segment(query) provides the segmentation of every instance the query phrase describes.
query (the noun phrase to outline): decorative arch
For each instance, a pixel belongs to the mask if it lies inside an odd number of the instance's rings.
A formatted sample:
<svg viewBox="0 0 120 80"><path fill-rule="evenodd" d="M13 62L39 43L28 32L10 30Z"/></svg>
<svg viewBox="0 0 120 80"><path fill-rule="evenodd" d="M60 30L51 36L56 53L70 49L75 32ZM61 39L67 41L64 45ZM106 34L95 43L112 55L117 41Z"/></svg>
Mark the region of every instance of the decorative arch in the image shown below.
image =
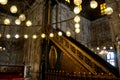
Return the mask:
<svg viewBox="0 0 120 80"><path fill-rule="evenodd" d="M53 46L51 46L49 54L49 60L50 68L54 68L57 60L57 52L55 47Z"/></svg>

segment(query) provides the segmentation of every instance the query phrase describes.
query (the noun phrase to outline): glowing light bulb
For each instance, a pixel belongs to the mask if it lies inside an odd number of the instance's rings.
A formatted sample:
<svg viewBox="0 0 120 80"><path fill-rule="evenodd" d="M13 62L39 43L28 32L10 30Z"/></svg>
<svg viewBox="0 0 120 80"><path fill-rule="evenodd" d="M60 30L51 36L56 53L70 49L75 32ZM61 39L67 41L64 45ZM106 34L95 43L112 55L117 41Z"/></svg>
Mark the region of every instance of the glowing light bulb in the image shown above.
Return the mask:
<svg viewBox="0 0 120 80"><path fill-rule="evenodd" d="M2 50L2 47L0 45L0 50Z"/></svg>
<svg viewBox="0 0 120 80"><path fill-rule="evenodd" d="M36 39L37 37L37 35L33 35L33 37L31 38Z"/></svg>
<svg viewBox="0 0 120 80"><path fill-rule="evenodd" d="M0 37L1 39L2 35L0 32Z"/></svg>
<svg viewBox="0 0 120 80"><path fill-rule="evenodd" d="M58 33L59 36L62 36L62 32L60 30Z"/></svg>
<svg viewBox="0 0 120 80"><path fill-rule="evenodd" d="M6 49L4 46L3 48L4 52Z"/></svg>
<svg viewBox="0 0 120 80"><path fill-rule="evenodd" d="M43 32L41 35L42 38L45 38L46 36Z"/></svg>
<svg viewBox="0 0 120 80"><path fill-rule="evenodd" d="M28 37L27 33L26 35L25 33L24 38L27 39Z"/></svg>
<svg viewBox="0 0 120 80"><path fill-rule="evenodd" d="M74 0L74 4L77 5L78 5L82 4L82 0Z"/></svg>
<svg viewBox="0 0 120 80"><path fill-rule="evenodd" d="M2 5L6 5L8 1L9 0L0 0L0 2Z"/></svg>
<svg viewBox="0 0 120 80"><path fill-rule="evenodd" d="M15 22L15 24L20 25L21 23L22 22L18 19L16 19Z"/></svg>
<svg viewBox="0 0 120 80"><path fill-rule="evenodd" d="M111 7L107 7L106 12L107 15L111 15L113 13L113 9Z"/></svg>
<svg viewBox="0 0 120 80"><path fill-rule="evenodd" d="M97 46L97 50L100 50L99 46L98 48Z"/></svg>
<svg viewBox="0 0 120 80"><path fill-rule="evenodd" d="M93 0L91 0L90 3L90 7L93 9L97 8L98 4L97 1Z"/></svg>
<svg viewBox="0 0 120 80"><path fill-rule="evenodd" d="M9 25L10 23L10 21L7 17L4 21L5 26L6 25Z"/></svg>
<svg viewBox="0 0 120 80"><path fill-rule="evenodd" d="M29 26L27 27L32 26L32 23L29 19L26 23L26 26Z"/></svg>
<svg viewBox="0 0 120 80"><path fill-rule="evenodd" d="M111 49L113 49L112 45L110 48Z"/></svg>
<svg viewBox="0 0 120 80"><path fill-rule="evenodd" d="M19 17L19 18L21 21L25 21L26 18L24 14L20 14Z"/></svg>
<svg viewBox="0 0 120 80"><path fill-rule="evenodd" d="M9 35L8 33L6 36L7 39L10 39L11 37L10 33Z"/></svg>
<svg viewBox="0 0 120 80"><path fill-rule="evenodd" d="M80 24L78 23L76 23L75 26L76 30L78 28L80 28Z"/></svg>
<svg viewBox="0 0 120 80"><path fill-rule="evenodd" d="M76 33L80 33L80 29L78 28L76 29L75 30Z"/></svg>
<svg viewBox="0 0 120 80"><path fill-rule="evenodd" d="M77 16L75 16L74 20L76 23L80 22L80 18L77 14Z"/></svg>
<svg viewBox="0 0 120 80"><path fill-rule="evenodd" d="M81 10L80 9L79 7L75 7L74 9L74 13L77 14L79 14Z"/></svg>
<svg viewBox="0 0 120 80"><path fill-rule="evenodd" d="M71 35L70 31L67 31L66 34L69 38Z"/></svg>
<svg viewBox="0 0 120 80"><path fill-rule="evenodd" d="M103 49L106 49L106 47L103 47Z"/></svg>
<svg viewBox="0 0 120 80"><path fill-rule="evenodd" d="M16 6L14 5L13 4L10 8L11 13L17 13L18 10Z"/></svg>
<svg viewBox="0 0 120 80"><path fill-rule="evenodd" d="M20 37L19 34L16 34L15 37L17 39Z"/></svg>
<svg viewBox="0 0 120 80"><path fill-rule="evenodd" d="M51 32L49 36L51 37L54 37L54 34L52 33Z"/></svg>

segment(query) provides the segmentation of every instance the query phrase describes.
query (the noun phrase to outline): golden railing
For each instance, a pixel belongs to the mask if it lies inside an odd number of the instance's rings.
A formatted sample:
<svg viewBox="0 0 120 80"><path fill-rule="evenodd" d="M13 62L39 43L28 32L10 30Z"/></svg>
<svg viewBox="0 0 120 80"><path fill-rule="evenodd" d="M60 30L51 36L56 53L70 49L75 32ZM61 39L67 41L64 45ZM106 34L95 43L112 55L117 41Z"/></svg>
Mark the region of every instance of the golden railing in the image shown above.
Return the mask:
<svg viewBox="0 0 120 80"><path fill-rule="evenodd" d="M54 31L54 37L50 38L49 36L49 39L54 43L65 53L69 56L73 58L75 62L76 60L78 62L78 66L80 64L81 66L81 63L83 67L87 69L90 73L95 74L103 73L104 74L111 74L111 77L115 77L115 75L111 73L108 69L104 67L104 63L103 65L101 64L97 61L95 60L97 59L95 59L89 55L88 54L88 53L84 51L77 46L75 46L77 45L73 43L65 37L63 36L58 36L57 32L53 29L51 30Z"/></svg>
<svg viewBox="0 0 120 80"><path fill-rule="evenodd" d="M101 73L97 74L93 74L90 72L85 73L87 72L71 72L73 73L66 72L62 70L48 70L48 72L46 72L45 79L46 80L120 80L110 76L112 75L110 74L105 74Z"/></svg>

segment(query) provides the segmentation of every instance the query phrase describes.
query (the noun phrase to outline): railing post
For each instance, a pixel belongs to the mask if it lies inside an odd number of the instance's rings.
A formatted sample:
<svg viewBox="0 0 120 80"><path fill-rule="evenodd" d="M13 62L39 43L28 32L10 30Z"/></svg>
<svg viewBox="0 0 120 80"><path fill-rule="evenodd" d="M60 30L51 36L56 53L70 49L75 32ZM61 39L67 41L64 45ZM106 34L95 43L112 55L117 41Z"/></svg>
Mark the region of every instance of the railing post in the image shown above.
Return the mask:
<svg viewBox="0 0 120 80"><path fill-rule="evenodd" d="M59 80L61 80L61 74L62 76L61 70L59 70L59 74L58 77L59 75Z"/></svg>
<svg viewBox="0 0 120 80"><path fill-rule="evenodd" d="M61 74L61 80L64 80L65 78L65 72L63 71L61 72L62 76Z"/></svg>
<svg viewBox="0 0 120 80"><path fill-rule="evenodd" d="M87 73L89 74L88 77L89 80L92 80L92 76L91 72Z"/></svg>
<svg viewBox="0 0 120 80"><path fill-rule="evenodd" d="M70 79L69 76L70 78L70 73L67 73L66 76L66 80L70 80Z"/></svg>
<svg viewBox="0 0 120 80"><path fill-rule="evenodd" d="M78 78L81 79L81 72L78 72Z"/></svg>
<svg viewBox="0 0 120 80"><path fill-rule="evenodd" d="M76 78L76 72L74 72L73 76L73 80L77 79Z"/></svg>
<svg viewBox="0 0 120 80"><path fill-rule="evenodd" d="M101 80L106 79L104 77L104 73L101 73Z"/></svg>

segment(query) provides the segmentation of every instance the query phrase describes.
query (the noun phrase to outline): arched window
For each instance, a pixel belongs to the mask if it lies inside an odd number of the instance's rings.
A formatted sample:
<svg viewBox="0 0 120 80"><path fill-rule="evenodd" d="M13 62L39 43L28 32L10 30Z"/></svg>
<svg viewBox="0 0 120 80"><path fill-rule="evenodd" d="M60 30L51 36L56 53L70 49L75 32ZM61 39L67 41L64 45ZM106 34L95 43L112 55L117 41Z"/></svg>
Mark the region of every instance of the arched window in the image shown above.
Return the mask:
<svg viewBox="0 0 120 80"><path fill-rule="evenodd" d="M114 66L116 66L116 61L115 63L116 57L115 56L115 52L108 52L107 55L107 62Z"/></svg>

